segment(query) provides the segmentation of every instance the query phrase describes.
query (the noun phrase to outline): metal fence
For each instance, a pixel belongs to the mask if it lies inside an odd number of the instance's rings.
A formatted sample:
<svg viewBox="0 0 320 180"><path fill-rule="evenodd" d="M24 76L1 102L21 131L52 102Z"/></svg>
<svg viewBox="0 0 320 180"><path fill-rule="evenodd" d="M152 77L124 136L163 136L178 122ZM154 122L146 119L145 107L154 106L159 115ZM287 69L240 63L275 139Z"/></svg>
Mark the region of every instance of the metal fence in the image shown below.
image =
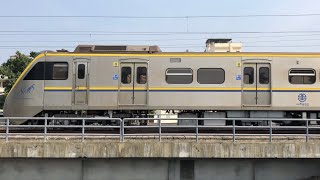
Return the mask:
<svg viewBox="0 0 320 180"><path fill-rule="evenodd" d="M22 138L39 137L46 141L53 137L68 137L79 138L83 141L89 138L96 137L108 139L117 139L122 142L129 138L136 137L155 137L160 141L166 137L172 137L179 136L188 137L196 141L209 137L230 137L234 143L240 136L259 137L267 137L269 142L272 142L274 137L285 136L294 136L303 137L307 143L311 137L320 137L320 126L317 125L318 119L279 119L245 118L157 118L126 118L122 119L118 118L73 118L31 117L11 117L9 118L0 118L4 125L0 125L0 137L8 141L12 138ZM257 122L263 122L264 126L245 126L237 125L238 121ZM277 126L273 124L276 122L285 122L287 121L295 121L301 124L298 126ZM209 122L225 120L229 122L229 125L200 125L204 121ZM28 120L37 121L38 125L15 125L18 121ZM161 122L165 120L175 120L180 122L180 124L165 124ZM156 119L157 123L150 123L147 125L138 125L132 122L142 122L140 121L154 122ZM102 125L108 123L112 121L114 125ZM67 125L71 121L76 125ZM56 125L58 121L60 124Z"/></svg>

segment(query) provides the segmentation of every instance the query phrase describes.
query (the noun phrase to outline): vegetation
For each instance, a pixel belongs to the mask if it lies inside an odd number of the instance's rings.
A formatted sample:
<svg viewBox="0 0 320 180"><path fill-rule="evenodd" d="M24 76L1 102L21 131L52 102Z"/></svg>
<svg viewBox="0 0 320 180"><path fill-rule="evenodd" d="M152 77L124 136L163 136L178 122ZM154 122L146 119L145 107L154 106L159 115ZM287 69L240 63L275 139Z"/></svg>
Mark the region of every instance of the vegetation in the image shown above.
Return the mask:
<svg viewBox="0 0 320 180"><path fill-rule="evenodd" d="M11 58L9 59L0 66L0 74L3 76L8 76L9 81L7 83L5 90L5 96L8 93L14 84L14 83L23 71L31 61L34 58L39 54L35 52L31 52L29 56L23 54L18 51L17 51L15 55L15 58Z"/></svg>
<svg viewBox="0 0 320 180"><path fill-rule="evenodd" d="M2 77L7 76L9 80L8 81L6 84L5 89L4 95L2 96L0 96L0 110L1 108L2 110L5 99L5 98L11 89L17 79L30 62L40 53L32 52L31 51L30 56L25 55L18 51L17 51L15 55L15 58L10 58L0 66L0 74Z"/></svg>

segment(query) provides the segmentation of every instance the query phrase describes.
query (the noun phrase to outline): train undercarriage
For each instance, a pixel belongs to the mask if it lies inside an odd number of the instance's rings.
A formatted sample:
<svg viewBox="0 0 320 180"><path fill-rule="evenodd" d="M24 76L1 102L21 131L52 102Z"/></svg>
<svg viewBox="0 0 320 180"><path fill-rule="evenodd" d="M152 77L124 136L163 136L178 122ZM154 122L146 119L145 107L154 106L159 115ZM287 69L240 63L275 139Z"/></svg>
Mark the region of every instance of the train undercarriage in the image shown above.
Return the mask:
<svg viewBox="0 0 320 180"><path fill-rule="evenodd" d="M53 125L78 125L82 124L81 118L88 118L85 122L92 125L119 125L119 121L111 118L118 118L122 119L127 118L135 118L136 120L125 121L125 125L147 125L154 120L146 120L143 118L155 118L172 119L179 118L175 121L171 121L181 125L195 125L198 121L198 125L211 126L218 126L233 125L233 118L236 126L265 126L270 125L270 121L262 121L266 119L272 119L272 123L277 126L304 125L306 119L320 119L320 112L282 111L216 111L172 110L164 110L159 112L147 110L132 110L128 111L110 110L107 111L50 111L42 112L36 116L39 117L49 117L62 118L64 119L52 120L48 120L48 124ZM44 120L29 120L23 124L43 124ZM318 122L310 120L309 124L315 125L319 124ZM198 118L207 118L204 120L195 120ZM89 118L96 118L95 121ZM80 118L79 120L75 120L74 118Z"/></svg>

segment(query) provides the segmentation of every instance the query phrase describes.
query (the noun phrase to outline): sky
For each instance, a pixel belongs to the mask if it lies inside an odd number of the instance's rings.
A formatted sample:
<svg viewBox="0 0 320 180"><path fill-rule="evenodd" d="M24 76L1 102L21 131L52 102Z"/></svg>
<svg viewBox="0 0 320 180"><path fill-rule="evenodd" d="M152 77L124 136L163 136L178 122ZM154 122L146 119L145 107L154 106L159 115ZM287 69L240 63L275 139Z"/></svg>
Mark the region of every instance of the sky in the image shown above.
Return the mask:
<svg viewBox="0 0 320 180"><path fill-rule="evenodd" d="M315 14L320 12L320 0L314 0L303 1L299 0L229 0L160 0L156 1L144 0L92 0L88 1L74 0L11 0L1 2L0 11L0 63L4 62L17 51L28 54L33 51L66 49L72 52L78 44L121 45L159 45L162 51L170 52L175 51L182 51L203 52L205 48L205 41L209 38L230 38L235 42L243 42L243 51L253 52L320 52L320 15L307 16L274 17L235 17L213 18L191 18L195 16L219 16L275 14ZM29 16L108 16L149 17L184 17L182 18L121 18L99 17L31 17ZM292 33L292 31L299 31L299 33ZM9 16L22 16L20 17L7 17Z"/></svg>

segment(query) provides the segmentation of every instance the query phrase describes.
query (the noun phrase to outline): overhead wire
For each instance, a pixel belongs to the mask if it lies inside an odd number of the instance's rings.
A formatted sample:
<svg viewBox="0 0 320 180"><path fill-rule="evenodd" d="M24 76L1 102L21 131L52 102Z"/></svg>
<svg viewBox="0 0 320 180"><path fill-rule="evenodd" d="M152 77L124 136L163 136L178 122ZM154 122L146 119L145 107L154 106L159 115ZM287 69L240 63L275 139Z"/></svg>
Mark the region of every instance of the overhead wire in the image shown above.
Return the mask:
<svg viewBox="0 0 320 180"><path fill-rule="evenodd" d="M61 31L57 30L51 31L31 31L23 30L19 31L11 30L0 30L0 35L40 35L45 32L45 35L97 35L114 35L112 34L119 35L151 35L158 34L162 35L171 34L187 34L185 35L192 34L289 34L296 33L294 34L315 33L320 33L320 30L312 30L308 31L304 30L288 31L290 30L284 31L228 31L230 32L225 31L221 32L217 31L198 32L194 31L162 31L164 32L158 31L133 31L129 32L129 31L124 32L114 31L87 31L89 30L83 31Z"/></svg>
<svg viewBox="0 0 320 180"><path fill-rule="evenodd" d="M156 41L154 42L167 41L188 41L201 40L205 40L209 38L195 38L193 39L137 39L133 40L123 39L113 39L105 40L107 39L101 40L17 40L19 41L13 40L0 40L0 42L11 43L61 43L70 43L89 42L149 42ZM319 41L320 39L320 38L314 38L310 39L284 39L276 40L248 41L240 41L238 42L245 43L255 43L268 42L266 43L273 42L282 42L309 41Z"/></svg>
<svg viewBox="0 0 320 180"><path fill-rule="evenodd" d="M301 17L316 16L320 16L320 14L318 13L302 13L298 14L252 14L232 15L196 15L176 16L129 16L127 15L123 16L97 15L0 15L0 18L102 18L121 19L183 19L190 18L188 19L205 18L242 18L263 17Z"/></svg>

